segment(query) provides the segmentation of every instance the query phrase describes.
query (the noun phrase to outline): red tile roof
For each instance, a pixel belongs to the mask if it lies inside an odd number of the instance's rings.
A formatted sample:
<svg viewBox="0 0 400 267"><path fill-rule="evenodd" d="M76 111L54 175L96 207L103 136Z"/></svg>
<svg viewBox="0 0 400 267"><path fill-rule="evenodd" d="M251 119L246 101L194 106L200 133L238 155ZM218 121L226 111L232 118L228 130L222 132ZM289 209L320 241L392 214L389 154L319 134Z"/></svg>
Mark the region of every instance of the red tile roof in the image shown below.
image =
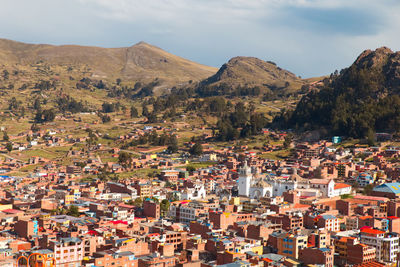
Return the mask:
<svg viewBox="0 0 400 267"><path fill-rule="evenodd" d="M364 233L377 235L386 233L383 231L378 230L370 228L364 228L360 230L362 231L360 232Z"/></svg>
<svg viewBox="0 0 400 267"><path fill-rule="evenodd" d="M352 186L344 183L336 183L334 187L334 189L340 189L350 187Z"/></svg>
<svg viewBox="0 0 400 267"><path fill-rule="evenodd" d="M7 210L3 210L2 212L10 214L14 214L19 213L24 211L13 209L5 209Z"/></svg>

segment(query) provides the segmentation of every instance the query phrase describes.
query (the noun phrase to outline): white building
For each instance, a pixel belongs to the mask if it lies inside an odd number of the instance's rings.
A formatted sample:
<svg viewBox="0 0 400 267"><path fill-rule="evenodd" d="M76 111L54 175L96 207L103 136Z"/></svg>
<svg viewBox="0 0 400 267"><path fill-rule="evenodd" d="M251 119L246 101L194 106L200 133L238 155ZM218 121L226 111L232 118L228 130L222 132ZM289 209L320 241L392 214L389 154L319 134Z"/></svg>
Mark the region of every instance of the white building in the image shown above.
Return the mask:
<svg viewBox="0 0 400 267"><path fill-rule="evenodd" d="M395 263L397 259L397 255L399 251L399 238L397 234L390 233L388 234L382 231L370 228L364 229L359 233L361 233L360 242L365 244L376 248L376 257L377 261L382 262L386 262Z"/></svg>
<svg viewBox="0 0 400 267"><path fill-rule="evenodd" d="M300 196L315 197L323 197L328 198L342 195L351 193L352 187L349 185L341 183L336 185L333 179L304 179L298 175L296 169L294 169L293 174L288 177L277 177L269 176L267 182L272 185L273 191L273 196L282 196L284 192L292 190L296 190L300 192Z"/></svg>
<svg viewBox="0 0 400 267"><path fill-rule="evenodd" d="M260 177L256 174L255 176L252 174L251 169L246 162L243 168L239 168L239 177L237 181L238 187L239 195L248 197L252 199L258 199L262 197L272 197L272 186L265 181L264 178Z"/></svg>
<svg viewBox="0 0 400 267"><path fill-rule="evenodd" d="M250 194L250 189L252 177L251 169L247 166L247 161L244 166L244 167L239 169L239 177L237 182L238 184L238 192L240 196L247 196L247 198Z"/></svg>
<svg viewBox="0 0 400 267"><path fill-rule="evenodd" d="M282 196L284 192L286 192L292 190L296 190L300 191L300 189L309 189L311 188L310 184L310 180L305 179L299 176L296 169L293 169L293 174L288 177L276 177L268 176L268 183L272 185L273 191L273 196Z"/></svg>
<svg viewBox="0 0 400 267"><path fill-rule="evenodd" d="M205 199L206 197L206 191L203 185L201 184L195 184L193 188L186 188L181 194L181 199L188 200L192 200Z"/></svg>
<svg viewBox="0 0 400 267"><path fill-rule="evenodd" d="M321 191L323 197L333 197L334 195L334 189L335 183L333 180L329 179L311 179L310 182L310 187Z"/></svg>

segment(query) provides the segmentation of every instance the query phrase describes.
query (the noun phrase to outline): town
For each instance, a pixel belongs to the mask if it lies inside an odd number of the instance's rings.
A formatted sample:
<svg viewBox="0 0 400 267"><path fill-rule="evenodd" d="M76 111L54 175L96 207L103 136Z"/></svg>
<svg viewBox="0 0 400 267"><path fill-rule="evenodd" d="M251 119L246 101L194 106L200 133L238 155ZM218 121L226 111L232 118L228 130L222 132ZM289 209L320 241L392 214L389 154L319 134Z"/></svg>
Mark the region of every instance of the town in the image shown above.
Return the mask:
<svg viewBox="0 0 400 267"><path fill-rule="evenodd" d="M251 0L69 0L2 0L0 10L0 267L400 267L400 50L399 23L400 1L329 0Z"/></svg>
<svg viewBox="0 0 400 267"><path fill-rule="evenodd" d="M375 146L348 144L339 137L333 139L306 142L290 138L291 133L263 129L263 138L273 141L256 150L244 145L238 148L233 146L217 147L211 143L187 142L181 150L181 155L166 153L166 147L133 151L96 143L92 140L102 136L87 129L88 136L75 138L61 128L24 132L14 135L6 134L3 151L8 151L7 144L13 144L0 163L1 178L0 203L0 266L82 266L327 266L397 266L399 259L400 205L400 191L398 159L400 148L393 145L392 136L388 134L375 134L378 141ZM143 124L126 134L118 136L117 140L137 139L149 132L174 131L162 127ZM31 150L44 152L39 156L29 156ZM276 156L290 149L290 155L280 158ZM64 151L65 157L59 156L55 151ZM51 159L51 150L58 156Z"/></svg>

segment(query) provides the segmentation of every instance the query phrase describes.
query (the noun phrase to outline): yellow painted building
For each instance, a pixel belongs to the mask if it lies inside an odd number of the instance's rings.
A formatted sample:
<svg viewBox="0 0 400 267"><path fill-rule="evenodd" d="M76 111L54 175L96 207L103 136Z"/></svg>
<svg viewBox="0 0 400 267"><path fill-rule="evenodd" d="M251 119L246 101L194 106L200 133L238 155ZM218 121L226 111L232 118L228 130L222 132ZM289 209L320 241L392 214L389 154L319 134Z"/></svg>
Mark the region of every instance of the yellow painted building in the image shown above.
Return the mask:
<svg viewBox="0 0 400 267"><path fill-rule="evenodd" d="M233 205L240 205L240 197L233 197L232 199L231 197L230 204Z"/></svg>
<svg viewBox="0 0 400 267"><path fill-rule="evenodd" d="M64 202L66 205L67 205L74 202L75 201L74 196L75 195L65 195Z"/></svg>

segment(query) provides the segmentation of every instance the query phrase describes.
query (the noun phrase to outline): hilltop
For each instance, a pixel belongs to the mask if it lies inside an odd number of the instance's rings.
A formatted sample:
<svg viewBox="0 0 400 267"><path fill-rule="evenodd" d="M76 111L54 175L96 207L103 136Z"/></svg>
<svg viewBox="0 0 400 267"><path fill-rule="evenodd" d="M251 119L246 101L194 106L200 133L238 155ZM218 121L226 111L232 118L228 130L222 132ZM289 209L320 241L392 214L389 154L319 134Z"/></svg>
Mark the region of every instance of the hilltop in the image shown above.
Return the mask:
<svg viewBox="0 0 400 267"><path fill-rule="evenodd" d="M306 82L292 73L277 66L274 62L266 61L253 57L234 57L221 67L216 74L200 82L200 89L208 94L213 92L217 94L226 91L238 89L241 90L255 89L256 92L277 94L280 95L297 92Z"/></svg>
<svg viewBox="0 0 400 267"><path fill-rule="evenodd" d="M148 83L156 79L160 81L160 84L172 86L187 82L200 80L208 77L216 72L216 68L205 66L171 54L155 46L142 42L136 44L130 47L114 48L106 48L86 46L70 45L63 45L59 46L42 44L28 44L4 39L0 39L0 61L2 65L23 66L27 66L41 62L54 66L63 66L68 65L70 70L84 68L89 78L112 80L119 78L125 81Z"/></svg>
<svg viewBox="0 0 400 267"><path fill-rule="evenodd" d="M331 77L324 80L324 86L319 90L314 90L303 96L294 110L288 111L275 119L275 125L303 130L319 129L325 128L335 134L356 137L371 137L375 131L383 131L396 132L400 131L400 52L394 52L388 48L384 47L374 50L367 50L362 53L351 66L331 75Z"/></svg>

